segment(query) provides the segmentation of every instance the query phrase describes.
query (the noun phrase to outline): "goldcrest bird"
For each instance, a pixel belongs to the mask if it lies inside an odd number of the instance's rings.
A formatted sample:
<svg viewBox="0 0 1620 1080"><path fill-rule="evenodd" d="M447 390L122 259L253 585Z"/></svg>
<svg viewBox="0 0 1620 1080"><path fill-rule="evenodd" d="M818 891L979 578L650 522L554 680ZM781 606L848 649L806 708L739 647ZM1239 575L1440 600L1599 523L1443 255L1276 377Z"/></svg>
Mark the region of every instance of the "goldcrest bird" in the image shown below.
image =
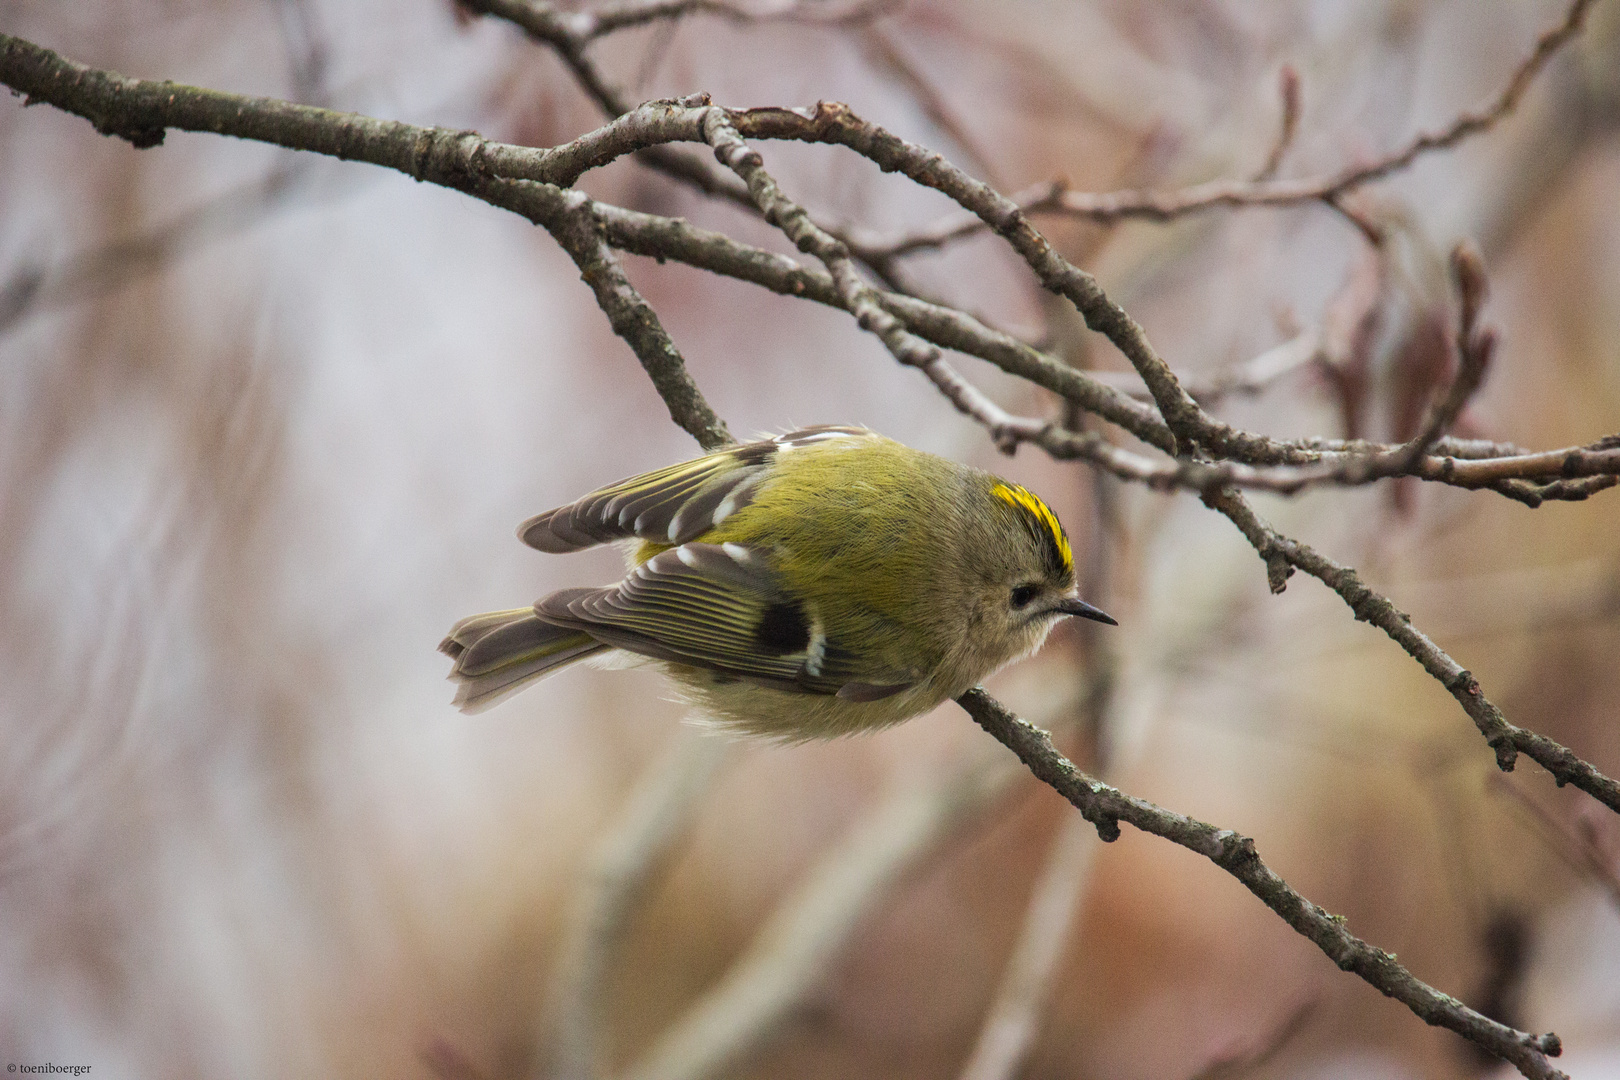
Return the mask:
<svg viewBox="0 0 1620 1080"><path fill-rule="evenodd" d="M829 737L893 725L958 696L1004 665L1037 649L1060 618L1073 615L1115 625L1111 617L1073 596L1075 571L1070 542L1056 516L1040 498L991 474L913 449L862 428L822 426L719 450L700 458L621 481L523 523L518 536L540 551L562 554L613 541L630 541L628 574L614 586L562 589L527 607L472 616L457 623L439 648L454 659L455 703L467 712L483 710L542 676L586 658L642 660L660 665L701 712L728 729L790 741Z"/></svg>

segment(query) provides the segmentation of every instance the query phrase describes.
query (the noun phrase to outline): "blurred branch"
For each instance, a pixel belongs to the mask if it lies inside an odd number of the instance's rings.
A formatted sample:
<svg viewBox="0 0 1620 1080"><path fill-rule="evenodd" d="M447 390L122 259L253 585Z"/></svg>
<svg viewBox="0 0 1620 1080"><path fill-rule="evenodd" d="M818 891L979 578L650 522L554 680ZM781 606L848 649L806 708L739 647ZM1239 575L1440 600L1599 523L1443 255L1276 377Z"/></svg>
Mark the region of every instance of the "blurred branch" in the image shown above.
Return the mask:
<svg viewBox="0 0 1620 1080"><path fill-rule="evenodd" d="M1366 586L1354 569L1336 563L1303 544L1283 536L1257 516L1242 495L1230 490L1205 496L1206 503L1230 518L1266 563L1271 591L1281 593L1295 567L1318 579L1339 595L1358 619L1383 630L1454 696L1496 753L1498 766L1503 772L1512 771L1521 752L1541 764L1561 787L1571 783L1620 814L1620 785L1555 741L1507 722L1499 708L1486 698L1476 678L1423 633L1388 599Z"/></svg>
<svg viewBox="0 0 1620 1080"><path fill-rule="evenodd" d="M1356 217L1342 200L1358 189L1404 169L1426 154L1451 148L1473 136L1487 131L1514 110L1534 79L1561 47L1579 34L1594 0L1573 0L1559 24L1543 33L1495 97L1477 110L1462 112L1442 130L1416 135L1407 144L1368 164L1349 167L1335 174L1296 180L1218 180L1173 191L1126 190L1103 193L1074 192L1061 179L1028 189L1017 198L1018 209L1027 214L1056 214L1107 223L1129 218L1167 222L1186 215L1220 207L1278 207L1322 202L1347 215L1377 240L1376 228ZM891 257L941 245L978 232L992 223L957 217L909 234L862 244L861 257Z"/></svg>
<svg viewBox="0 0 1620 1080"><path fill-rule="evenodd" d="M1023 924L974 1049L960 1075L960 1080L1010 1080L1018 1075L1036 1038L1039 1012L1047 1000L1067 940L1092 857L1095 841L1092 828L1082 817L1067 816L1053 840L1045 864L1031 894Z"/></svg>
<svg viewBox="0 0 1620 1080"><path fill-rule="evenodd" d="M860 39L886 72L890 74L905 87L930 121L956 145L988 182L1000 186L992 156L975 139L935 83L909 59L891 34L874 20L863 23L860 29Z"/></svg>
<svg viewBox="0 0 1620 1080"><path fill-rule="evenodd" d="M1456 372L1445 395L1431 403L1421 428L1407 443L1392 455L1391 466L1397 471L1407 471L1429 451L1458 419L1469 401L1482 384L1496 345L1495 330L1478 326L1478 316L1487 295L1487 284L1481 255L1473 242L1464 240L1451 253L1451 270L1459 304L1459 324L1455 340Z"/></svg>
<svg viewBox="0 0 1620 1080"><path fill-rule="evenodd" d="M1254 182L1262 182L1272 179L1280 167L1283 159L1296 137L1301 109L1301 81L1297 70L1290 64L1283 64L1279 74L1279 92L1282 108L1278 134L1266 161L1253 178Z"/></svg>
<svg viewBox="0 0 1620 1080"><path fill-rule="evenodd" d="M289 78L292 99L309 104L328 104L327 77L330 66L330 50L329 43L309 0L271 0L279 19L288 54Z"/></svg>
<svg viewBox="0 0 1620 1080"><path fill-rule="evenodd" d="M1059 966L1072 945L1073 925L1087 885L1097 843L1085 818L1068 814L1051 841L1040 874L1033 885L1019 932L969 1058L960 1073L960 1080L1013 1080L1022 1075L1040 1034L1040 1023L1058 983ZM1075 726L1083 752L1101 774L1107 771L1111 749L1107 725L1113 705L1117 663L1114 635L1096 632L1102 627L1079 626L1081 694L1074 707ZM1121 526L1118 484L1108 473L1094 469L1090 474L1093 518L1079 594L1106 605L1113 576L1114 550ZM1065 422L1078 427L1087 418L1076 410Z"/></svg>
<svg viewBox="0 0 1620 1080"><path fill-rule="evenodd" d="M1307 329L1245 362L1223 370L1201 382L1182 379L1187 391L1203 408L1210 408L1229 396L1256 396L1291 374L1314 363L1326 361L1324 344L1320 330ZM1139 400L1149 400L1138 378L1128 372L1090 371L1090 376Z"/></svg>
<svg viewBox="0 0 1620 1080"><path fill-rule="evenodd" d="M557 1047L555 1064L537 1060L537 1077L559 1076L571 1080L592 1080L606 1074L603 1046L604 985L630 919L689 827L714 774L734 744L683 730L674 751L639 780L620 810L588 855L584 887L560 948L559 979L556 995Z"/></svg>
<svg viewBox="0 0 1620 1080"><path fill-rule="evenodd" d="M1573 828L1503 774L1497 773L1487 777L1491 790L1508 796L1529 815L1549 842L1549 846L1576 872L1596 882L1605 892L1611 903L1620 911L1620 873L1598 845L1590 832Z"/></svg>
<svg viewBox="0 0 1620 1080"><path fill-rule="evenodd" d="M140 148L160 145L167 127L215 132L382 165L479 196L499 184L491 174L498 168L541 176L578 167L575 160L621 133L611 124L597 140L580 140L548 152L490 142L473 133L421 127L265 98L253 98L170 83L153 83L86 68L21 39L0 35L0 81L27 95L25 105L41 99L88 118L103 134L118 135ZM627 280L612 249L604 242L589 197L545 182L524 187L521 212L546 228L575 261L615 331L630 344L679 425L710 450L732 439L686 371L683 359L652 309ZM662 113L655 107L647 113L654 122Z"/></svg>
<svg viewBox="0 0 1620 1080"><path fill-rule="evenodd" d="M1217 1056L1195 1075L1191 1080L1225 1080L1229 1078L1246 1076L1275 1057L1290 1041L1302 1031L1314 1014L1319 1004L1319 999L1309 998L1293 1009L1273 1031L1267 1032L1262 1040L1246 1040L1231 1050Z"/></svg>
<svg viewBox="0 0 1620 1080"><path fill-rule="evenodd" d="M221 236L252 226L285 204L287 198L310 168L308 162L299 160L279 166L264 177L198 205L147 232L72 257L54 271L26 266L13 273L11 280L0 288L0 335L34 314L105 293L151 272L183 252Z"/></svg>
<svg viewBox="0 0 1620 1080"><path fill-rule="evenodd" d="M790 897L786 898L717 985L709 991L631 1067L621 1074L621 1080L714 1080L772 1037L816 990L868 913L930 852L990 806L1020 774L1000 755L978 758L952 777L896 792L856 824L846 838L823 855Z"/></svg>
<svg viewBox="0 0 1620 1080"><path fill-rule="evenodd" d="M485 1073L476 1066L456 1044L440 1036L428 1042L418 1053L418 1057L425 1068L440 1080L489 1080Z"/></svg>
<svg viewBox="0 0 1620 1080"><path fill-rule="evenodd" d="M1118 839L1122 821L1204 856L1234 877L1303 936L1312 941L1343 970L1352 972L1432 1025L1446 1027L1513 1064L1526 1078L1569 1080L1547 1060L1562 1051L1557 1035L1532 1035L1498 1023L1418 980L1390 954L1375 948L1347 931L1342 917L1333 916L1301 896L1261 860L1252 838L1193 819L1124 793L1081 772L1054 748L1047 733L1024 721L978 687L957 700L977 723L1010 749L1041 779L1073 804L1106 842Z"/></svg>
<svg viewBox="0 0 1620 1080"><path fill-rule="evenodd" d="M826 0L785 0L751 5L714 0L632 0L626 3L608 4L568 15L581 39L588 41L624 28L661 20L673 20L696 14L716 15L741 24L782 21L840 26L866 23L899 6L902 0L859 0L837 4Z"/></svg>

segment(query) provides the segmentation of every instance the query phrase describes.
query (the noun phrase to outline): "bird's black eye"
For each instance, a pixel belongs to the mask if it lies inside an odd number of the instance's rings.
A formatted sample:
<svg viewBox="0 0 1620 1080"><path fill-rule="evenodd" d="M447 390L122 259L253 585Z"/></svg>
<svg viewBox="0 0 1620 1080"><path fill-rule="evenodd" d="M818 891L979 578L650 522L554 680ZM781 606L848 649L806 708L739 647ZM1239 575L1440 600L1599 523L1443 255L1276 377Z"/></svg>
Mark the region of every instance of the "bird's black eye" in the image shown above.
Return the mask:
<svg viewBox="0 0 1620 1080"><path fill-rule="evenodd" d="M1035 599L1039 592L1039 586L1032 584L1021 584L1012 589L1010 599L1012 607L1016 609L1022 609Z"/></svg>

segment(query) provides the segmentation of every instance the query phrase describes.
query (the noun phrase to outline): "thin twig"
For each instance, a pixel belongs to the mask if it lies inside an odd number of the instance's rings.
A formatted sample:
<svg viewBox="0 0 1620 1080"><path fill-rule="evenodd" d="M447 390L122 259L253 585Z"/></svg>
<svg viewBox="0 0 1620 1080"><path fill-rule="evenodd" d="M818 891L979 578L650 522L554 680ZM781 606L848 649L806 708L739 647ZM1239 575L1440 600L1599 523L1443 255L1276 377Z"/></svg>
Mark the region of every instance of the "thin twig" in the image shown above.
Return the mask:
<svg viewBox="0 0 1620 1080"><path fill-rule="evenodd" d="M987 426L998 445L1009 453L1024 435L1022 429L1014 430L1017 422L947 364L938 348L914 334L881 303L877 290L861 279L846 245L812 221L804 208L786 197L763 165L761 157L742 140L725 109L710 108L703 128L717 158L746 182L760 212L801 249L822 260L845 306L862 328L876 335L899 363L920 369L963 412Z"/></svg>
<svg viewBox="0 0 1620 1080"><path fill-rule="evenodd" d="M1507 776L1497 773L1489 777L1491 790L1507 795L1529 814L1549 838L1551 848L1577 872L1597 882L1616 909L1620 912L1620 873L1588 833L1572 827L1554 814L1528 793L1524 791Z"/></svg>
<svg viewBox="0 0 1620 1080"><path fill-rule="evenodd" d="M1442 130L1416 135L1407 144L1371 162L1328 175L1294 180L1219 180L1171 191L1131 190L1097 193L1071 191L1064 181L1052 181L1027 191L1018 204L1028 214L1058 214L1104 223L1130 218L1161 222L1216 208L1277 207L1325 203L1348 215L1376 241L1377 229L1358 219L1342 200L1358 189L1405 169L1425 154L1449 149L1473 136L1487 131L1514 110L1534 79L1561 47L1578 35L1594 0L1573 0L1559 24L1543 33L1494 98L1476 110L1464 111ZM891 256L937 246L996 226L991 222L976 224L963 218L953 218L912 234L864 246L862 255Z"/></svg>
<svg viewBox="0 0 1620 1080"><path fill-rule="evenodd" d="M1478 317L1486 297L1487 285L1482 258L1476 246L1464 240L1456 246L1451 255L1452 277L1459 301L1459 323L1455 340L1456 371L1446 392L1432 403L1418 432L1392 456L1391 465L1396 472L1410 471L1449 430L1482 384L1495 349L1496 337L1493 330L1478 326ZM1376 470L1376 461L1368 462Z"/></svg>
<svg viewBox="0 0 1620 1080"><path fill-rule="evenodd" d="M580 85L608 118L617 118L633 110L631 102L618 87L612 84L586 53L592 38L570 15L545 0L457 0L470 11L497 16L523 29L531 38L551 47L569 68ZM730 178L697 157L667 146L653 145L639 151L637 158L645 166L689 184L706 195L751 208L746 192Z"/></svg>
<svg viewBox="0 0 1620 1080"><path fill-rule="evenodd" d="M1202 407L1209 409L1229 397L1258 395L1289 375L1313 364L1327 362L1321 330L1307 329L1243 362L1201 379L1196 376L1180 376L1187 391ZM1140 380L1132 372L1089 371L1090 376L1139 400L1151 400Z"/></svg>
<svg viewBox="0 0 1620 1080"><path fill-rule="evenodd" d="M1047 733L1015 715L980 688L967 692L957 701L977 723L1010 749L1042 780L1073 804L1106 842L1118 839L1120 821L1169 840L1207 858L1236 879L1337 964L1403 1004L1428 1024L1447 1027L1516 1066L1524 1076L1538 1080L1569 1079L1547 1060L1562 1050L1555 1034L1533 1035L1496 1022L1416 978L1390 954L1374 947L1349 932L1342 917L1333 916L1300 895L1262 861L1251 838L1185 816L1124 793L1081 772L1055 749Z"/></svg>
<svg viewBox="0 0 1620 1080"><path fill-rule="evenodd" d="M1264 164L1253 178L1253 182L1263 182L1273 178L1280 167L1283 159L1296 137L1301 109L1301 81L1297 69L1291 64L1284 64L1279 71L1279 93L1282 109L1277 136Z"/></svg>
<svg viewBox="0 0 1620 1080"><path fill-rule="evenodd" d="M587 10L563 13L574 36L582 42L588 42L620 30L659 21L673 21L694 15L714 15L737 23L746 24L780 21L838 26L867 23L897 6L896 0L859 0L853 3L807 2L800 0L750 5L714 0L627 0L627 2L600 5Z"/></svg>

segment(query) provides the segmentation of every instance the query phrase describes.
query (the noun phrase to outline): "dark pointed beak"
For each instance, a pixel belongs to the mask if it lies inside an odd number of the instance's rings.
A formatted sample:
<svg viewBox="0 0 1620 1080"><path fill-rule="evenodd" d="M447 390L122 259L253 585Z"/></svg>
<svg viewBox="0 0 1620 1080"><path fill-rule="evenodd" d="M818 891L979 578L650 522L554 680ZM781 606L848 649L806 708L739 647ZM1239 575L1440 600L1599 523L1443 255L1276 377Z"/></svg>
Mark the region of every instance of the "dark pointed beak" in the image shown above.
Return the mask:
<svg viewBox="0 0 1620 1080"><path fill-rule="evenodd" d="M1085 618L1110 625L1118 625L1116 620L1101 610L1077 598L1064 598L1055 605L1051 610L1063 615L1076 616Z"/></svg>

